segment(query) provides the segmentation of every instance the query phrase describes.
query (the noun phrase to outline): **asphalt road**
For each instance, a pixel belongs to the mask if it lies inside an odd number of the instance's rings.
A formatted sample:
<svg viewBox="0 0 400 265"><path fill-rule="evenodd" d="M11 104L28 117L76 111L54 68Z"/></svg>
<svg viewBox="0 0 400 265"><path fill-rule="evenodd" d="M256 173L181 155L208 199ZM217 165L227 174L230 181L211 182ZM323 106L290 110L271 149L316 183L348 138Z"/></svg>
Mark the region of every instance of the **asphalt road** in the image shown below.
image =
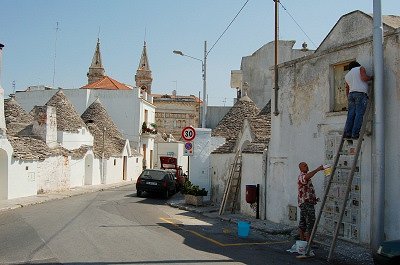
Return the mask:
<svg viewBox="0 0 400 265"><path fill-rule="evenodd" d="M294 243L283 236L268 236L252 231L248 238L238 238L235 224L202 216L165 205L165 200L156 196L141 198L136 197L133 185L122 187L44 203L0 213L0 264L7 264L124 264L327 264L322 258L313 258L305 260L296 259L295 255L285 251Z"/></svg>

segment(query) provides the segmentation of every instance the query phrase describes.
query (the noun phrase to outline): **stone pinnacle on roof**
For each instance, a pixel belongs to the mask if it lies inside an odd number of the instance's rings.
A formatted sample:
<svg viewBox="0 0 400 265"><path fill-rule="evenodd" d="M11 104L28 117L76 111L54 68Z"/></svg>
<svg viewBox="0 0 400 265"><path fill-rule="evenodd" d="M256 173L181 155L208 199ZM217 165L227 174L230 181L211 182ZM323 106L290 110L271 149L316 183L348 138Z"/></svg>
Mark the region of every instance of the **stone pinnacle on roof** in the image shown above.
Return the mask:
<svg viewBox="0 0 400 265"><path fill-rule="evenodd" d="M79 129L87 127L79 115L70 101L60 89L45 105L48 106L52 106L56 108L57 126L57 130L59 131L72 132L77 133Z"/></svg>
<svg viewBox="0 0 400 265"><path fill-rule="evenodd" d="M88 84L92 83L99 80L105 76L105 71L103 66L102 63L100 48L100 43L98 38L97 42L96 47L92 60L92 62L89 68L89 72L87 74L88 80Z"/></svg>

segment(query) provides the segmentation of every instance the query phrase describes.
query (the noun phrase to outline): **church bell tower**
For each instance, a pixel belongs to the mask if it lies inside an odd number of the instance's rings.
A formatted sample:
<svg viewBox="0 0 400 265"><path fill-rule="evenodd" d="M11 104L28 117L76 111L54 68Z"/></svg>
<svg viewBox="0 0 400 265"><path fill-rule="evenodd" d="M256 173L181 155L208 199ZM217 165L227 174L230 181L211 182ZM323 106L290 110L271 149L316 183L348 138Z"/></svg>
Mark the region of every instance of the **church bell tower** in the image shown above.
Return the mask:
<svg viewBox="0 0 400 265"><path fill-rule="evenodd" d="M149 94L151 94L152 77L152 73L149 66L147 53L146 48L146 42L144 42L143 50L137 71L135 77L136 86L140 88L141 88L141 90L148 93Z"/></svg>

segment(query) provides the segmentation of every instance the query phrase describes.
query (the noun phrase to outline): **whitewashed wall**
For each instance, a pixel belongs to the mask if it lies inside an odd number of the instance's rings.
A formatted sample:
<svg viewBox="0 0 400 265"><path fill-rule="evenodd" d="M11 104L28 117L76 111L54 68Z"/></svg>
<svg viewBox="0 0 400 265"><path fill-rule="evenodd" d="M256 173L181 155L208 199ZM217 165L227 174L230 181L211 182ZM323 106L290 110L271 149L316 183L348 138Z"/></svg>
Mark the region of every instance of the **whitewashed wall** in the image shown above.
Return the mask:
<svg viewBox="0 0 400 265"><path fill-rule="evenodd" d="M224 143L224 139L211 137L211 129L205 128L195 128L196 134L195 138L193 141L193 156L190 157L189 170L189 178L191 182L195 185L197 185L201 188L205 188L208 192L207 200L211 197L211 176L210 171L211 167L210 160L210 156L211 152Z"/></svg>
<svg viewBox="0 0 400 265"><path fill-rule="evenodd" d="M211 181L212 185L211 200L216 203L221 203L225 189L226 184L229 176L229 171L233 163L235 155L234 153L228 153L224 154L210 154L211 172Z"/></svg>
<svg viewBox="0 0 400 265"><path fill-rule="evenodd" d="M54 156L46 159L37 164L37 172L36 176L37 184L37 188L38 192L43 192L60 191L70 189L71 170L69 157L59 156Z"/></svg>
<svg viewBox="0 0 400 265"><path fill-rule="evenodd" d="M8 169L9 173L8 194L8 199L31 196L37 194L37 176L36 174L38 161L24 162L19 160L11 159L12 163L10 164Z"/></svg>
<svg viewBox="0 0 400 265"><path fill-rule="evenodd" d="M266 105L271 98L271 92L274 85L273 80L273 73L265 70L268 69L274 65L274 57L275 43L273 41L264 45L256 51L251 56L242 57L241 66L241 70L243 74L243 82L247 82L249 86L248 96L252 99L257 106L261 109ZM280 40L278 43L279 63L291 60L310 54L312 51L305 50L307 51L292 49L296 41L290 41Z"/></svg>
<svg viewBox="0 0 400 265"><path fill-rule="evenodd" d="M7 199L9 195L8 193L9 187L10 165L12 160L12 156L13 150L9 142L6 138L1 138L3 136L0 136L0 196L0 200L5 199Z"/></svg>
<svg viewBox="0 0 400 265"><path fill-rule="evenodd" d="M74 133L59 131L57 133L57 141L65 148L69 150L78 149L80 146L84 145L93 146L93 143L94 139L89 130L85 128L80 128L78 133Z"/></svg>
<svg viewBox="0 0 400 265"><path fill-rule="evenodd" d="M240 212L243 214L254 217L256 216L256 212L249 206L251 205L246 202L246 185L255 185L260 184L260 194L259 192L260 204L259 208L260 210L260 219L266 219L265 206L265 193L266 181L265 177L266 169L266 153L242 153L242 178L240 190Z"/></svg>
<svg viewBox="0 0 400 265"><path fill-rule="evenodd" d="M123 158L119 157L111 157L104 163L106 163L105 170L106 170L105 175L106 173L106 182L103 184L109 184L121 182L123 181Z"/></svg>
<svg viewBox="0 0 400 265"><path fill-rule="evenodd" d="M297 206L297 186L296 179L299 173L298 163L304 161L308 163L311 170L324 163L325 159L325 141L328 134L335 131L342 132L346 117L346 112L331 112L332 97L330 90L333 84L332 69L334 64L355 59L365 66L368 74L372 74L372 42L361 42L349 48L314 55L280 65L279 116L272 116L272 136L268 163L269 167L267 182L267 218L273 221L291 224L297 223L288 220L287 206L292 205ZM400 202L397 198L400 181L398 174L400 167L398 152L400 145L397 134L399 130L398 114L400 109L400 100L399 81L400 71L397 66L399 45L398 40L399 29L396 34L385 40L384 51L385 69L384 67L385 85L384 97L385 107L385 128L386 160L385 173L386 183L385 232L388 240L399 238L400 234L398 227L400 220ZM360 158L361 164L361 210L360 241L367 244L370 240L370 220L372 205L371 191L372 187L372 166L374 159L374 154L370 151L374 135L365 137ZM318 196L323 196L323 173L319 173L312 179Z"/></svg>

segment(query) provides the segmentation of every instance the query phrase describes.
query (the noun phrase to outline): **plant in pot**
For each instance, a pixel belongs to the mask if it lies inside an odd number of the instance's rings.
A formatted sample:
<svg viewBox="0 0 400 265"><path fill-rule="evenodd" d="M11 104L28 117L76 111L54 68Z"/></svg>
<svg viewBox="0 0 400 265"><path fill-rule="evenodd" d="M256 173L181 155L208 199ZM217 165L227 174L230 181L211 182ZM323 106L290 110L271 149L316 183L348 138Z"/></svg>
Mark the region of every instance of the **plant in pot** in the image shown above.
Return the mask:
<svg viewBox="0 0 400 265"><path fill-rule="evenodd" d="M199 206L203 205L203 196L207 196L208 192L205 188L200 189L198 185L194 185L188 180L186 180L184 184L181 192L185 195L185 202L192 205Z"/></svg>

